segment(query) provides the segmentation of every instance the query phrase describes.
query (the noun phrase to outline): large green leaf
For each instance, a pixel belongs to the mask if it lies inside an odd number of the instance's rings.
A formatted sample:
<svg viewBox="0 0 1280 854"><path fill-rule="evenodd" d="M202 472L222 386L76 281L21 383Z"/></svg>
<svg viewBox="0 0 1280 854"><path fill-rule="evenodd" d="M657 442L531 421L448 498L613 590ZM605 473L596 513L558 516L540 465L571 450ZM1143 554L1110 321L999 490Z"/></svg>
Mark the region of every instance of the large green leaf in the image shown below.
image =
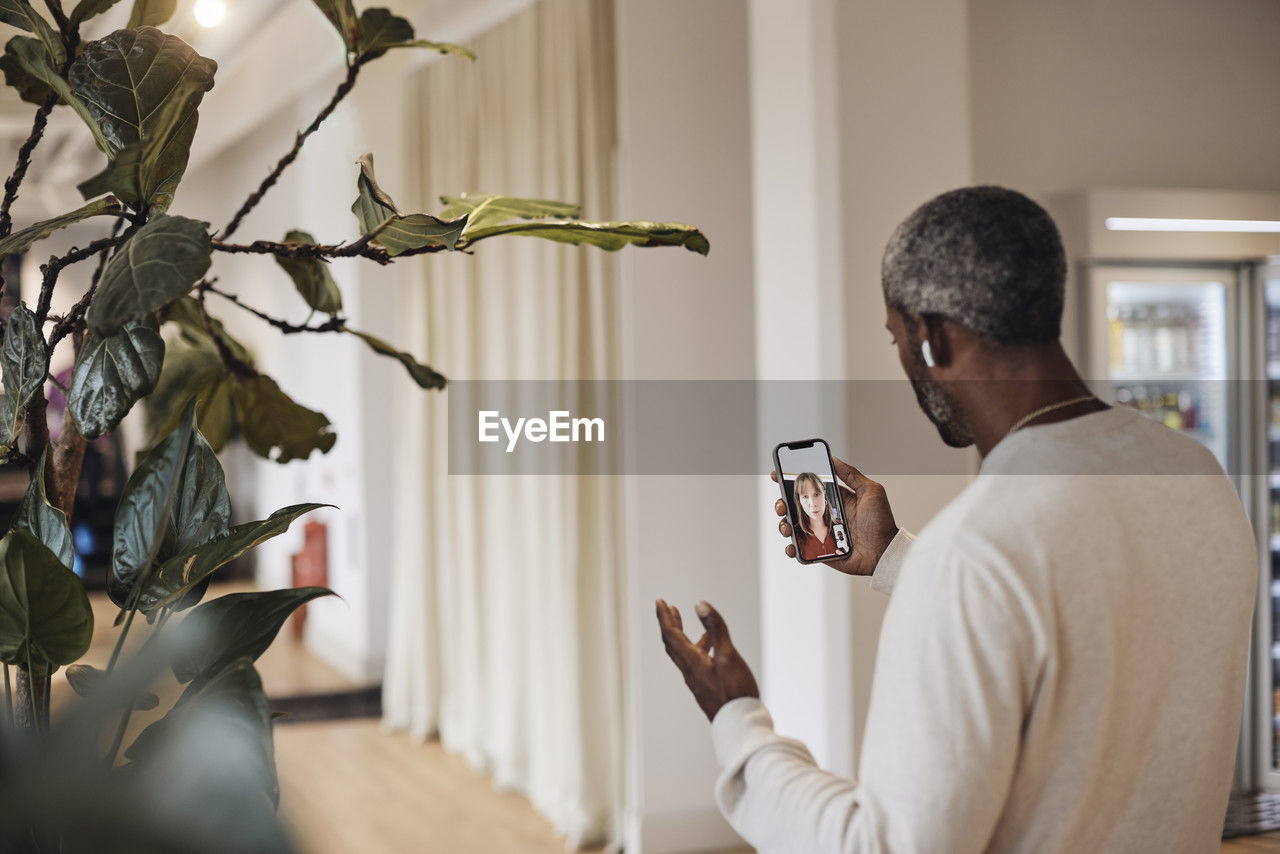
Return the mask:
<svg viewBox="0 0 1280 854"><path fill-rule="evenodd" d="M113 602L123 608L128 608L132 590L152 565L160 548L179 494L182 472L187 460L194 432L194 404L187 408L178 427L156 445L136 469L126 484L117 508L114 527L112 566L108 581L108 592Z"/></svg>
<svg viewBox="0 0 1280 854"><path fill-rule="evenodd" d="M55 554L28 532L16 529L0 540L0 660L7 664L37 663L58 666L74 662L87 651L93 634L93 613L82 582Z"/></svg>
<svg viewBox="0 0 1280 854"><path fill-rule="evenodd" d="M26 407L42 389L48 372L50 354L33 314L24 304L20 304L12 313L4 331L4 340L0 347L0 367L5 393L0 405L0 451L7 450L16 440L22 426L22 415Z"/></svg>
<svg viewBox="0 0 1280 854"><path fill-rule="evenodd" d="M483 239L500 235L524 235L578 245L589 245L614 252L628 245L647 247L664 246L680 246L703 255L709 253L709 240L697 229L688 225L672 223L632 222L609 222L599 223L568 220L538 220L526 222L515 222L478 229L465 238L459 248L468 247Z"/></svg>
<svg viewBox="0 0 1280 854"><path fill-rule="evenodd" d="M156 27L166 22L173 16L177 6L177 0L135 0L127 26L128 30L143 27Z"/></svg>
<svg viewBox="0 0 1280 854"><path fill-rule="evenodd" d="M188 154L196 129L196 113L192 112L189 119L179 127L165 141L163 146L152 146L145 143L134 143L121 150L102 172L80 183L77 188L85 199L105 193L117 193L125 202L139 208L144 208L152 214L163 213L169 209L187 164Z"/></svg>
<svg viewBox="0 0 1280 854"><path fill-rule="evenodd" d="M74 8L70 16L71 22L77 25L88 19L104 12L116 4L120 0L80 0Z"/></svg>
<svg viewBox="0 0 1280 854"><path fill-rule="evenodd" d="M413 380L423 389L441 389L446 386L447 380L444 376L428 366L418 362L409 354L396 349L386 342L372 335L347 328L344 330L358 337L377 353L398 360L406 369Z"/></svg>
<svg viewBox="0 0 1280 854"><path fill-rule="evenodd" d="M105 671L93 666L81 664L72 664L66 670L67 681L75 692L82 697L92 696L101 687L107 677ZM141 692L134 700L132 707L136 710L148 710L156 708L159 702L158 697L152 692Z"/></svg>
<svg viewBox="0 0 1280 854"><path fill-rule="evenodd" d="M402 17L392 14L387 8L372 8L362 11L357 24L357 52L360 57L367 60L379 57L394 48L418 48L434 50L440 53L462 55L474 60L476 55L467 48L453 44L415 39L414 29L409 21Z"/></svg>
<svg viewBox="0 0 1280 854"><path fill-rule="evenodd" d="M42 103L50 92L55 93L84 120L100 150L110 152L110 145L87 105L75 96L67 82L53 65L45 48L38 40L20 36L10 40L6 46L4 61L6 79L12 79L13 74L19 74L20 91L25 100ZM37 86L35 80L44 85L44 90Z"/></svg>
<svg viewBox="0 0 1280 854"><path fill-rule="evenodd" d="M312 503L295 505L280 509L266 519L241 524L233 527L223 534L184 554L173 557L162 564L148 586L148 599L143 602L142 609L147 612L163 607L181 608L186 596L206 582L215 571L260 544L285 532L297 518L316 509L330 505Z"/></svg>
<svg viewBox="0 0 1280 854"><path fill-rule="evenodd" d="M231 507L223 469L211 447L197 429L188 448L187 458L182 471L178 492L162 543L157 553L157 561L161 563L179 554L185 553L226 532L231 518Z"/></svg>
<svg viewBox="0 0 1280 854"><path fill-rule="evenodd" d="M546 218L577 219L581 214L580 205L556 201L493 195L476 195L464 193L456 196L440 196L441 202L447 206L440 216L447 218L467 217L467 223L463 233L464 237L474 230L507 222L516 219L541 219Z"/></svg>
<svg viewBox="0 0 1280 854"><path fill-rule="evenodd" d="M372 154L366 154L359 159L360 171L357 181L358 196L352 207L360 226L361 232L386 249L389 254L394 256L406 251L434 245L453 250L466 224L466 219L443 220L427 214L402 215L391 198L376 182Z"/></svg>
<svg viewBox="0 0 1280 854"><path fill-rule="evenodd" d="M235 358L251 367L254 363L253 356L247 348L227 332L223 323L215 317L210 316L207 324L200 310L199 304L196 298L188 296L169 304L165 309L163 319L167 322L173 322L178 326L185 340L196 345L206 344L215 349L213 341L215 335L227 347Z"/></svg>
<svg viewBox="0 0 1280 854"><path fill-rule="evenodd" d="M178 344L168 348L159 383L146 400L148 430L153 439L167 434L179 421L183 410L193 400L197 401L196 415L199 429L215 452L223 449L230 437L233 424L231 393L232 380L225 370L220 357L212 347L200 346L192 347Z"/></svg>
<svg viewBox="0 0 1280 854"><path fill-rule="evenodd" d="M202 393L197 404L197 420L201 431L215 452L221 452L230 440L235 425L233 399L234 382L229 375L224 374L220 379Z"/></svg>
<svg viewBox="0 0 1280 854"><path fill-rule="evenodd" d="M223 470L212 448L198 430L193 435L180 478L178 492L160 547L156 553L154 567L138 592L137 605L151 620L155 615L155 610L149 606L162 596L165 590L156 586L156 577L163 564L178 555L184 554L225 533L230 522L231 508ZM187 596L177 607L189 607L202 599L208 582L188 591Z"/></svg>
<svg viewBox="0 0 1280 854"><path fill-rule="evenodd" d="M348 52L355 50L358 37L358 21L352 0L312 0L339 33Z"/></svg>
<svg viewBox="0 0 1280 854"><path fill-rule="evenodd" d="M0 0L0 22L6 23L25 31L35 33L45 50L53 67L60 69L66 60L66 51L59 34L48 21L35 11L28 0Z"/></svg>
<svg viewBox="0 0 1280 854"><path fill-rule="evenodd" d="M86 197L110 190L129 205L167 210L186 167L198 119L198 108L204 93L213 87L216 62L201 56L181 39L150 27L116 31L106 37L86 44L70 68L68 78L75 95L87 106L108 144L109 166L105 172L80 186Z"/></svg>
<svg viewBox="0 0 1280 854"><path fill-rule="evenodd" d="M340 311L342 307L341 293L329 270L329 264L325 259L304 257L292 258L278 255L274 258L281 268L291 277L297 290L309 307L315 310L330 313ZM315 238L309 233L298 230L291 230L285 235L284 242L298 244L315 244Z"/></svg>
<svg viewBox="0 0 1280 854"><path fill-rule="evenodd" d="M286 619L300 606L313 599L332 594L331 590L321 587L306 587L261 592L231 593L205 603L192 610L185 623L189 630L196 631L203 640L196 648L173 661L173 671L179 682L205 682L243 657L254 661L268 648Z"/></svg>
<svg viewBox="0 0 1280 854"><path fill-rule="evenodd" d="M33 42L36 51L43 51L38 41L25 36L14 36L6 45L3 55L0 55L0 70L4 74L5 85L16 91L21 100L38 105L43 104L48 98L57 94L50 85L27 69L19 58L18 46L22 41ZM43 59L43 65L48 66L47 53Z"/></svg>
<svg viewBox="0 0 1280 854"><path fill-rule="evenodd" d="M96 199L76 210L48 220L43 221L14 233L0 241L0 258L25 252L35 243L47 237L54 232L93 216L110 214L115 216L123 211L115 198L108 196Z"/></svg>
<svg viewBox="0 0 1280 854"><path fill-rule="evenodd" d="M577 219L580 213L578 205L538 199L463 194L456 196L440 196L446 207L440 216L448 218L465 216L467 220L458 248L464 248L489 237L507 234L520 234L573 244L589 245L615 252L626 245L651 246L681 246L705 256L709 251L709 242L697 228L683 224L642 222L582 222Z"/></svg>
<svg viewBox="0 0 1280 854"><path fill-rule="evenodd" d="M32 475L28 488L12 520L11 530L25 531L41 542L68 568L73 568L74 550L72 538L64 512L49 504L44 482L45 461L46 455L42 455Z"/></svg>
<svg viewBox="0 0 1280 854"><path fill-rule="evenodd" d="M321 413L299 405L282 392L274 380L264 375L258 375L252 378L236 378L232 394L241 433L252 450L262 457L283 463L298 459L307 459L314 449L327 454L336 440L336 434L332 432L329 419Z"/></svg>
<svg viewBox="0 0 1280 854"><path fill-rule="evenodd" d="M184 692L167 715L144 729L125 751L126 757L140 763L162 754L174 731L180 731L202 715L205 722L212 718L218 721L217 731L221 746L238 757L256 757L256 768L240 768L243 774L258 777L264 793L277 805L279 796L275 765L272 731L273 716L252 659L245 657L232 662L205 681L193 682Z"/></svg>
<svg viewBox="0 0 1280 854"><path fill-rule="evenodd" d="M140 317L187 293L204 275L211 263L211 240L205 223L183 217L163 215L153 219L140 228L109 261L86 314L86 321L94 331L104 335L112 334L126 322Z"/></svg>
<svg viewBox="0 0 1280 854"><path fill-rule="evenodd" d="M243 659L232 664L206 682L190 685L167 714L144 729L124 752L137 768L151 770L157 761L175 752L175 744L216 733L219 749L236 757L236 778L238 787L255 780L273 804L278 805L278 791L272 734L272 714L259 677L251 661ZM277 850L271 846L257 850Z"/></svg>
<svg viewBox="0 0 1280 854"><path fill-rule="evenodd" d="M158 333L155 321L147 315L141 319L129 321L114 335L103 336L90 332L78 357L69 391L68 410L81 435L90 440L113 431L137 401L151 392L159 379L164 358L164 342Z"/></svg>

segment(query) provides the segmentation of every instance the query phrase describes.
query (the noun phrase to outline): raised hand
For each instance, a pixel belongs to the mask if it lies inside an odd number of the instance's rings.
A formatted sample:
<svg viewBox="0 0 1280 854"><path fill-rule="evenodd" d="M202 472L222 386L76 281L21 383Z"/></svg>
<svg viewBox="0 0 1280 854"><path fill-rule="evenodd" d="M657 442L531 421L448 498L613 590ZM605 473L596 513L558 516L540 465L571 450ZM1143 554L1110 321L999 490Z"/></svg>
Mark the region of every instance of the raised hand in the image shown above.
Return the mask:
<svg viewBox="0 0 1280 854"><path fill-rule="evenodd" d="M882 555L898 531L883 485L869 479L854 467L837 458L833 458L846 526L850 536L851 551L846 557L823 561L830 567L850 575L871 575ZM775 503L775 510L780 517L779 532L784 539L791 540L792 527L787 519L786 504L779 498ZM786 556L794 558L797 552L789 541L785 548ZM774 482L778 482L778 472L774 471L770 475Z"/></svg>
<svg viewBox="0 0 1280 854"><path fill-rule="evenodd" d="M724 618L708 603L699 601L696 611L706 631L696 643L690 640L683 629L679 610L660 599L655 604L663 641L668 654L680 670L688 687L708 720L712 720L723 705L740 697L759 697L758 687L750 668L733 647Z"/></svg>

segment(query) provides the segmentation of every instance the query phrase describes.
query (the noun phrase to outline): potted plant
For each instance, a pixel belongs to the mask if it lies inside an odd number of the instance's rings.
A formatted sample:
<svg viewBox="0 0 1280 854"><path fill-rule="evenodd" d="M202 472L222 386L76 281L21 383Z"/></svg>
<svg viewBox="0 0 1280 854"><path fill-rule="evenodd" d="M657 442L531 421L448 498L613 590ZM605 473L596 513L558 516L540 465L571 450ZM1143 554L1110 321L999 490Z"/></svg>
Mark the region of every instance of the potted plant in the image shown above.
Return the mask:
<svg viewBox="0 0 1280 854"><path fill-rule="evenodd" d="M267 518L233 526L227 484L216 452L237 433L254 452L282 463L330 450L336 438L325 416L291 399L212 312L207 296L216 293L287 334L305 331L352 335L400 364L423 390L443 390L446 377L380 338L349 326L328 259L359 258L381 265L424 253L470 251L489 238L519 234L616 251L624 246L680 246L705 255L708 240L693 226L645 222L585 222L574 204L499 196L451 195L436 213L402 212L376 180L371 154L352 168L354 237L325 242L294 228L278 239L233 240L241 224L355 84L363 67L396 49L422 49L475 59L461 46L418 39L410 22L381 7L356 11L351 0L313 0L337 32L347 72L333 96L224 227L170 211L198 124L200 103L215 84L217 64L160 27L174 14L177 0L134 0L127 27L90 39L97 18L120 0L81 0L68 10L61 0L0 0L0 22L17 29L0 58L5 82L35 107L34 122L0 198L0 258L39 251L40 241L77 222L103 222L103 236L44 262L36 303L18 305L5 326L0 351L0 455L31 470L30 486L8 533L0 541L0 652L5 684L0 749L0 837L14 850L277 850L289 844L272 817L277 794L271 735L272 715L254 665L294 608L330 590L309 588L231 594L201 602L215 572L321 504L281 508ZM115 520L108 593L119 610L115 651L102 671L77 662L91 643L94 613L75 572L69 526L87 441L111 433L140 401L147 404L152 439L123 490ZM106 160L104 170L80 183L84 206L14 231L11 210L54 109L74 111ZM219 253L267 255L286 272L302 301L324 320L292 325L218 288L213 272ZM76 366L64 391L68 417L52 439L48 421L49 356L60 346L74 349ZM166 715L124 744L131 712L160 702L149 690L163 667L185 687ZM61 272L80 263L93 264L91 286L68 311L50 313ZM50 677L61 666L83 701L60 721L50 721ZM140 613L154 628L141 652L126 660L121 650Z"/></svg>

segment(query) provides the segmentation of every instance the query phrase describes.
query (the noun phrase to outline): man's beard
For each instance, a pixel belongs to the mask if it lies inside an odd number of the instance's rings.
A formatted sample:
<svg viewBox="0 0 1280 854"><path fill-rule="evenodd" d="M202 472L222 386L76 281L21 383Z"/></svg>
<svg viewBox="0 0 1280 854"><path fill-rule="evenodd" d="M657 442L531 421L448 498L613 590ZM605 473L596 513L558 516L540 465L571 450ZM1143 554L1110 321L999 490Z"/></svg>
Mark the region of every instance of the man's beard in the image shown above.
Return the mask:
<svg viewBox="0 0 1280 854"><path fill-rule="evenodd" d="M945 444L952 447L961 448L971 446L974 441L972 433L962 417L954 401L946 394L941 385L927 377L927 368L918 349L912 348L915 370L909 378L921 409L935 426Z"/></svg>

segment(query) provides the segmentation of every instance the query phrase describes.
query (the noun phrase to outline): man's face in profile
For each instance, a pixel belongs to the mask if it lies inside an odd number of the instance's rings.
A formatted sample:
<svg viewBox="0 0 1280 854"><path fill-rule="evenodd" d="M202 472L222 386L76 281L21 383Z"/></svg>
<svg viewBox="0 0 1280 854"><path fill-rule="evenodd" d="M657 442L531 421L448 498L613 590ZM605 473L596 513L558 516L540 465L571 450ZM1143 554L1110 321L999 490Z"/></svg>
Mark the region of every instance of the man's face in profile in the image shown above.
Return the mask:
<svg viewBox="0 0 1280 854"><path fill-rule="evenodd" d="M945 444L952 447L967 447L973 444L973 436L954 401L945 391L942 384L930 378L928 374L929 369L922 356L921 343L909 328L906 320L898 310L891 306L886 306L886 326L896 344L901 365L911 384L921 409L935 426Z"/></svg>

